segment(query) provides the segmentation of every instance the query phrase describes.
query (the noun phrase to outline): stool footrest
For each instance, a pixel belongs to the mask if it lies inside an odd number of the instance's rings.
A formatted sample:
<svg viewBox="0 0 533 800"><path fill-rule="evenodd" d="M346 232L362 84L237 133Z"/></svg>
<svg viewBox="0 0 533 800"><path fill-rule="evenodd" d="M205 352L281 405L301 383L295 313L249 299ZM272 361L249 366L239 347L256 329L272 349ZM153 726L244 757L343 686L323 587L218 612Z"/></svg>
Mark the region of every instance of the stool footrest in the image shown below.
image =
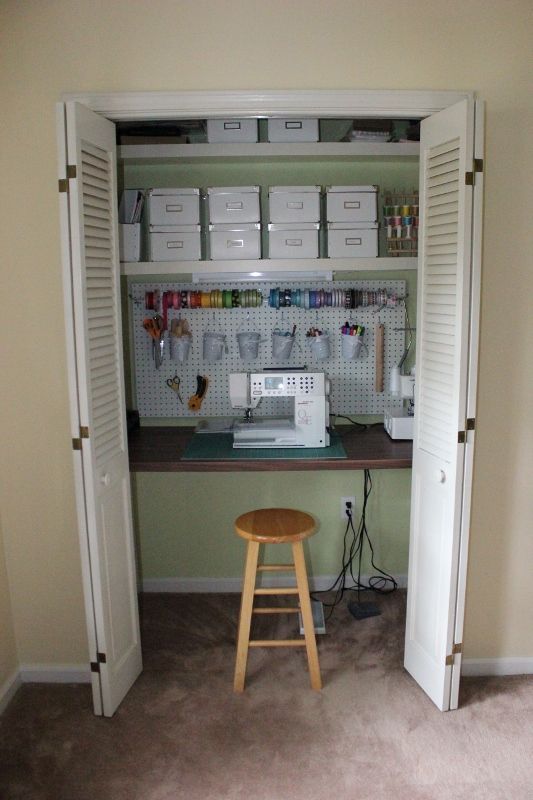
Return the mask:
<svg viewBox="0 0 533 800"><path fill-rule="evenodd" d="M305 639L300 639L274 640L249 640L249 647L268 647L299 646L306 646Z"/></svg>
<svg viewBox="0 0 533 800"><path fill-rule="evenodd" d="M260 607L258 608L254 608L253 611L254 614L272 614L293 613L297 613L301 610L297 607Z"/></svg>
<svg viewBox="0 0 533 800"><path fill-rule="evenodd" d="M254 595L274 595L281 594L294 595L299 594L298 587L269 587L267 588L259 588L254 590Z"/></svg>
<svg viewBox="0 0 533 800"><path fill-rule="evenodd" d="M262 572L271 571L295 571L295 564L270 564L268 565L260 565L257 567L257 571L264 571Z"/></svg>

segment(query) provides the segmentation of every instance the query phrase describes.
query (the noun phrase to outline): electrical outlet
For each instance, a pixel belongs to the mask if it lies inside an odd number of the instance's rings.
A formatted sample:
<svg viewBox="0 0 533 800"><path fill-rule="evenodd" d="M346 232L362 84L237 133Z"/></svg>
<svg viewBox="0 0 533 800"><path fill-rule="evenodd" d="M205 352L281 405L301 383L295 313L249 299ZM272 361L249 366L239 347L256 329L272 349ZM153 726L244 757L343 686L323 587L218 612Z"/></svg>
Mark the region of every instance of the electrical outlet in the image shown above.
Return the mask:
<svg viewBox="0 0 533 800"><path fill-rule="evenodd" d="M347 522L348 518L347 511L348 506L346 504L351 503L350 509L352 517L353 517L355 510L355 497L351 497L341 497L340 503L341 503L340 513L340 517L342 521Z"/></svg>

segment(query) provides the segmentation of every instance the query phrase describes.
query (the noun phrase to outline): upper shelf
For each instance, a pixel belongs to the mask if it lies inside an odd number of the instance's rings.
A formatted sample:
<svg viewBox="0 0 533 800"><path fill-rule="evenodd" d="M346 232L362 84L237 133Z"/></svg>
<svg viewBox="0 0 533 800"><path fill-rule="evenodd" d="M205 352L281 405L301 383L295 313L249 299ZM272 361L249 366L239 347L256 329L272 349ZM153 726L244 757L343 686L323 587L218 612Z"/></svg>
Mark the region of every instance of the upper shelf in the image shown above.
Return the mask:
<svg viewBox="0 0 533 800"><path fill-rule="evenodd" d="M138 262L122 262L121 267L122 274L130 276L187 274L194 273L238 273L261 272L265 273L286 271L295 272L323 271L342 272L362 271L417 270L418 261L417 257L380 257L382 258L304 259L295 259L225 260Z"/></svg>
<svg viewBox="0 0 533 800"><path fill-rule="evenodd" d="M143 161L149 163L163 161L211 158L221 158L310 157L315 158L325 157L348 158L358 157L387 158L417 158L419 154L419 142L392 143L357 142L276 143L261 143L185 144L122 145L117 147L117 159L123 163Z"/></svg>

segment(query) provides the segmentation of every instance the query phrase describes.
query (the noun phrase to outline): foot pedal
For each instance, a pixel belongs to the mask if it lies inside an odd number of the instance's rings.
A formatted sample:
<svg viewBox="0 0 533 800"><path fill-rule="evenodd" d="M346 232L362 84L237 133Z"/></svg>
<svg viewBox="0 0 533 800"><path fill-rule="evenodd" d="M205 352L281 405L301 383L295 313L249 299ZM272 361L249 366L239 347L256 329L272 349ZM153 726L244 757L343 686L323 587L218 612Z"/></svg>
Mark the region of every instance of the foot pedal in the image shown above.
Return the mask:
<svg viewBox="0 0 533 800"><path fill-rule="evenodd" d="M379 608L375 603L369 602L359 602L353 601L348 604L348 609L354 618L360 620L379 615L382 613Z"/></svg>
<svg viewBox="0 0 533 800"><path fill-rule="evenodd" d="M315 634L325 634L326 632L323 604L321 601L311 600L313 622ZM300 634L304 635L303 622L301 612L299 612L299 618Z"/></svg>

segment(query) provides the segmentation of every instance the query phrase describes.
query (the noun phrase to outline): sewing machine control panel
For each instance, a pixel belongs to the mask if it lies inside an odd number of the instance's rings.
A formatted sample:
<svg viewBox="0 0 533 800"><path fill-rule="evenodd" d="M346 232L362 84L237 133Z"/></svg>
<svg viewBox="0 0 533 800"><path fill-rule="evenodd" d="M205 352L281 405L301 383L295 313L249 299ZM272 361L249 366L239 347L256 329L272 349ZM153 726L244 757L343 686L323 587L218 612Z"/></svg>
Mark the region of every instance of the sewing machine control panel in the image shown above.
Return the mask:
<svg viewBox="0 0 533 800"><path fill-rule="evenodd" d="M269 374L257 373L250 376L251 396L264 396L268 397L281 396L324 395L324 375L321 373L291 373Z"/></svg>

